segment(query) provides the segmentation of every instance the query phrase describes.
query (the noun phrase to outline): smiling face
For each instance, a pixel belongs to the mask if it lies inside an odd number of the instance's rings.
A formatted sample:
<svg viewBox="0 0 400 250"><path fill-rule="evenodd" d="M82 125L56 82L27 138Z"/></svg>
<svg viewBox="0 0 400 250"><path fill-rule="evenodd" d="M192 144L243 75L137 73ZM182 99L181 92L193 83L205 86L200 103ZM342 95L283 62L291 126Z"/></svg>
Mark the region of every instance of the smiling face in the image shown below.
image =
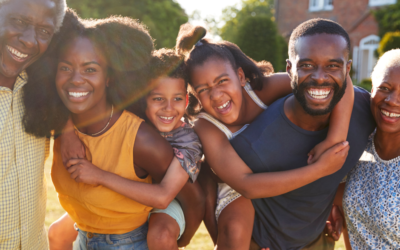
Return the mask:
<svg viewBox="0 0 400 250"><path fill-rule="evenodd" d="M88 38L78 37L73 40L64 47L59 59L56 78L56 83L57 91L63 102L70 111L75 114L81 114L92 110L96 110L96 106L103 102L107 102L106 93L106 89L109 80L107 72L108 72L108 66L107 61L101 51L97 49L93 43Z"/></svg>
<svg viewBox="0 0 400 250"><path fill-rule="evenodd" d="M151 80L150 84L157 87L150 92L146 99L146 116L155 127L161 132L169 132L180 127L182 123L181 119L185 113L186 105L186 96L187 92L185 82L182 78L161 77L156 79Z"/></svg>
<svg viewBox="0 0 400 250"><path fill-rule="evenodd" d="M53 1L47 0L13 0L3 5L0 9L0 77L7 78L14 78L35 61L45 52L52 38L55 29L56 13L56 5Z"/></svg>
<svg viewBox="0 0 400 250"><path fill-rule="evenodd" d="M234 70L230 63L221 59L210 58L201 65L195 66L191 73L191 83L203 108L206 112L227 125L232 124L238 120L240 112L242 108L243 98L242 88L246 82L244 74L241 68Z"/></svg>
<svg viewBox="0 0 400 250"><path fill-rule="evenodd" d="M324 115L330 113L335 105L339 102L343 95L346 87L346 77L350 69L351 61L348 61L347 41L340 35L324 34L317 34L315 35L300 37L297 41L295 47L295 58L291 58L288 62L287 69L292 81L292 86L296 99L306 112L311 115Z"/></svg>
<svg viewBox="0 0 400 250"><path fill-rule="evenodd" d="M387 73L383 75L379 82L374 82L371 94L371 110L377 124L378 129L384 132L391 133L396 133L400 132L400 67L398 66L388 69L387 68Z"/></svg>

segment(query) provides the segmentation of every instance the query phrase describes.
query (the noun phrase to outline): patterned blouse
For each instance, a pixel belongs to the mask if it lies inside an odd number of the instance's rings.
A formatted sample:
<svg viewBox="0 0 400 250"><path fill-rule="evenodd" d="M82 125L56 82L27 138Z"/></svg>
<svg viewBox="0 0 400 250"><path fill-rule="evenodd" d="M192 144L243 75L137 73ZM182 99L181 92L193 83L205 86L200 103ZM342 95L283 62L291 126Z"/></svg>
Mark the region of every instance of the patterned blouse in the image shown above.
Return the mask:
<svg viewBox="0 0 400 250"><path fill-rule="evenodd" d="M183 123L180 127L172 131L168 132L160 132L161 136L163 136L171 145L173 147L176 158L178 159L185 171L189 174L189 178L191 182L195 182L197 178L200 171L201 163L200 161L203 155L202 150L202 146L198 137L191 126L187 123Z"/></svg>
<svg viewBox="0 0 400 250"><path fill-rule="evenodd" d="M343 200L343 205L350 238L351 245L353 250L378 249L400 249L400 166L400 157L395 158L387 161L380 158L376 152L373 140L375 133L373 133L364 153L357 164L351 171L347 182Z"/></svg>

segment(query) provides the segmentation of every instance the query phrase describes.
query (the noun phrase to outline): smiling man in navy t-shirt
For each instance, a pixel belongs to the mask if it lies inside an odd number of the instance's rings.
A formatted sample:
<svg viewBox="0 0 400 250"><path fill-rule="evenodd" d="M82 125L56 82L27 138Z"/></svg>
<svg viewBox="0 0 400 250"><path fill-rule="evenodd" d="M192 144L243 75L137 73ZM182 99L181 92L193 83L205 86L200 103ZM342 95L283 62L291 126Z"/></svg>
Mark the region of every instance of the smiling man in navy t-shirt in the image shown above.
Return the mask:
<svg viewBox="0 0 400 250"><path fill-rule="evenodd" d="M316 145L325 139L328 131L330 112L343 95L351 63L349 59L350 45L350 40L348 35L342 27L333 21L321 19L313 19L299 25L292 33L289 44L289 57L287 69L292 81L293 94L279 100L274 103L263 113L243 132L231 141L234 148L254 173L283 171L302 167L307 165L307 153ZM330 212L337 188L343 178L356 163L363 152L369 135L373 130L375 126L369 107L369 93L361 89L355 88L354 103L347 140L350 145L349 153L346 161L341 170L296 190L275 197L252 200L256 212L253 233L253 240L261 247L269 247L273 250L304 249L333 249L332 246L321 246L321 235Z"/></svg>

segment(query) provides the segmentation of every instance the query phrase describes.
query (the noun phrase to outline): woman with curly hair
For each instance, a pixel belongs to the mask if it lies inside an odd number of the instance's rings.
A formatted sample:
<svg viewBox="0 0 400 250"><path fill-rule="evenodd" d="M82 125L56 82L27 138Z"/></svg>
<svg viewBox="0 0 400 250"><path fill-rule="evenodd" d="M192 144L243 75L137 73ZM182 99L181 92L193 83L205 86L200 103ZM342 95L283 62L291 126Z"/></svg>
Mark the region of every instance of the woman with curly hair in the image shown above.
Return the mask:
<svg viewBox="0 0 400 250"><path fill-rule="evenodd" d="M141 119L124 109L135 95L140 93L147 74L147 65L150 61L153 48L153 42L144 26L130 18L112 17L101 20L82 21L77 18L63 26L65 38L40 62L48 66L49 73L44 77L38 77L47 85L52 97L53 110L47 111L54 116L48 118L59 122L52 125L55 130L60 131L70 116L75 128L76 134L85 146L87 159L69 159L64 166L61 154L61 138L56 138L54 145L54 155L51 176L61 204L74 222L79 233L74 248L79 249L93 248L98 249L148 249L146 240L147 230L147 220L152 207L166 209L185 184L189 176L174 156L171 146L152 128ZM160 184L151 184L152 180ZM178 196L179 201L185 200Z"/></svg>

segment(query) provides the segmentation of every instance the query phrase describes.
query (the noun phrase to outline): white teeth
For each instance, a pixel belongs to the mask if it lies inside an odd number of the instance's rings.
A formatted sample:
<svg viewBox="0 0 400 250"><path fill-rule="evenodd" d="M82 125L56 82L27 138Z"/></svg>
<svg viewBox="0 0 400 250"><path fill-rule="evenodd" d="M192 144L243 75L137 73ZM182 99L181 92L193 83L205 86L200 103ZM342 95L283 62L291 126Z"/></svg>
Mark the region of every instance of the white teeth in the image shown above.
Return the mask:
<svg viewBox="0 0 400 250"><path fill-rule="evenodd" d="M9 46L7 46L7 49L14 55L22 59L26 58L27 56L28 58L28 54L24 54Z"/></svg>
<svg viewBox="0 0 400 250"><path fill-rule="evenodd" d="M172 120L174 117L175 116L169 117L161 116L159 117L165 120Z"/></svg>
<svg viewBox="0 0 400 250"><path fill-rule="evenodd" d="M311 89L313 90L308 90L308 92L313 98L318 99L323 99L327 97L331 91L332 90L319 90Z"/></svg>
<svg viewBox="0 0 400 250"><path fill-rule="evenodd" d="M381 113L386 116L388 117L392 117L396 118L400 117L400 114L395 113L391 113L384 110L381 110Z"/></svg>
<svg viewBox="0 0 400 250"><path fill-rule="evenodd" d="M77 97L85 96L90 92L68 92L70 96Z"/></svg>
<svg viewBox="0 0 400 250"><path fill-rule="evenodd" d="M231 101L227 101L226 103L216 108L221 109L222 109L226 107L227 107L230 102Z"/></svg>

